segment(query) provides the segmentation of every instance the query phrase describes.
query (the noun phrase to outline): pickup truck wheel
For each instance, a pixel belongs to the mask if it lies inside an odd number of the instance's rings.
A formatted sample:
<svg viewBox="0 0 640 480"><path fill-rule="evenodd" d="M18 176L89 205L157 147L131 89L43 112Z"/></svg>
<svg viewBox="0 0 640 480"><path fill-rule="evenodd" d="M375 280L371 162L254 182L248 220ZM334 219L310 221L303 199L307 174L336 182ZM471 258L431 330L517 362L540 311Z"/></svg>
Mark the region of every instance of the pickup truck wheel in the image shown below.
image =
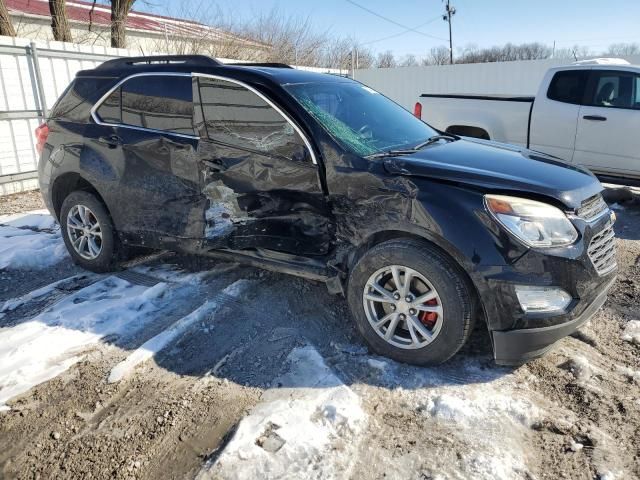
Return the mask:
<svg viewBox="0 0 640 480"><path fill-rule="evenodd" d="M378 244L361 257L350 273L348 288L348 301L358 329L374 352L401 362L420 365L433 365L442 363L452 357L465 343L473 327L474 299L456 263L427 243L409 239L397 239Z"/></svg>
<svg viewBox="0 0 640 480"><path fill-rule="evenodd" d="M65 244L74 262L87 270L98 272L107 272L115 269L117 258L117 241L112 221L104 205L91 193L83 191L75 191L68 195L63 202L60 215L61 228Z"/></svg>

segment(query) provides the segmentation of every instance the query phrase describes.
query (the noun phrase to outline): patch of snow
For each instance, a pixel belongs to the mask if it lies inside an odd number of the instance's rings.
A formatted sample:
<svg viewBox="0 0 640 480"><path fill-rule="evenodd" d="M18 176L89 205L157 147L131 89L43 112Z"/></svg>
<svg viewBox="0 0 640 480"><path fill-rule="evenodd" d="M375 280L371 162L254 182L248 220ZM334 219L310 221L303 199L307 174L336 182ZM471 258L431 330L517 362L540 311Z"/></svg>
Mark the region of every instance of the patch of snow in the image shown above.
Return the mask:
<svg viewBox="0 0 640 480"><path fill-rule="evenodd" d="M573 452L577 452L583 449L584 445L578 442L572 440L570 446L570 448Z"/></svg>
<svg viewBox="0 0 640 480"><path fill-rule="evenodd" d="M405 403L426 417L429 423L433 422L433 428L456 442L475 446L456 462L447 462L443 459L433 458L432 470L442 473L445 478L471 478L481 480L510 480L527 478L525 438L531 426L542 418L543 412L531 399L525 382L518 383L512 370L497 367L487 368L475 360L460 358L436 368L413 368L390 362L382 377L385 387L391 388L396 401ZM409 453L395 460L399 464L398 477L409 476L422 460Z"/></svg>
<svg viewBox="0 0 640 480"><path fill-rule="evenodd" d="M502 394L485 387L470 386L465 389L455 389L447 388L443 392L430 395L426 402L421 409L434 417L468 427L479 426L493 417L499 417L514 424L529 427L538 416L537 408L527 400L515 398L511 395Z"/></svg>
<svg viewBox="0 0 640 480"><path fill-rule="evenodd" d="M386 361L379 360L377 359L370 358L367 360L367 364L371 367L378 370L384 370L387 366L388 365Z"/></svg>
<svg viewBox="0 0 640 480"><path fill-rule="evenodd" d="M188 315L178 320L167 329L148 340L134 351L124 360L115 366L111 371L108 378L108 383L115 383L130 375L133 370L139 365L147 361L159 352L194 325L198 324L208 317L215 311L218 306L218 302L212 300L206 302ZM245 279L241 279L234 282L225 288L222 293L232 297L238 297L246 288L251 281Z"/></svg>
<svg viewBox="0 0 640 480"><path fill-rule="evenodd" d="M58 228L58 224L52 215L45 209L41 209L10 215L0 216L0 225L5 226L10 226L16 228L23 228L37 230L52 230Z"/></svg>
<svg viewBox="0 0 640 480"><path fill-rule="evenodd" d="M216 302L212 301L208 301L186 316L177 321L165 330L148 340L129 355L112 369L108 378L108 383L115 383L130 375L137 365L144 363L182 334L194 324L207 317L217 306Z"/></svg>
<svg viewBox="0 0 640 480"><path fill-rule="evenodd" d="M41 232L2 224L0 228L0 269L45 269L68 257L68 253L58 230L53 233Z"/></svg>
<svg viewBox="0 0 640 480"><path fill-rule="evenodd" d="M112 339L131 335L143 328L147 322L154 318L153 314L174 303L178 298L190 295L191 289L177 288L169 289L167 283L160 283L150 288L132 284L125 280L112 276L94 283L67 296L32 319L9 328L0 329L0 407L11 398L27 391L34 386L55 377L80 360L87 349L106 338Z"/></svg>
<svg viewBox="0 0 640 480"><path fill-rule="evenodd" d="M636 344L640 346L640 320L631 320L626 323L622 336L622 340Z"/></svg>
<svg viewBox="0 0 640 480"><path fill-rule="evenodd" d="M223 289L222 293L228 296L235 298L239 297L241 293L245 291L248 286L252 281L245 279L241 279L234 282Z"/></svg>
<svg viewBox="0 0 640 480"><path fill-rule="evenodd" d="M594 369L596 370L585 356L581 355L573 355L569 361L567 366L569 370L577 380L584 382L588 381L593 375Z"/></svg>
<svg viewBox="0 0 640 480"><path fill-rule="evenodd" d="M636 371L628 367L624 366L617 365L616 368L617 371L626 377L630 380L634 381L638 384L640 385L640 371Z"/></svg>
<svg viewBox="0 0 640 480"><path fill-rule="evenodd" d="M56 290L56 288L86 277L92 274L85 273L60 280L32 291L26 294L16 298L6 300L0 309L0 313L11 311L33 300L40 298L49 294Z"/></svg>
<svg viewBox="0 0 640 480"><path fill-rule="evenodd" d="M355 461L361 433L366 424L366 415L361 407L360 400L352 390L342 383L326 364L315 348L308 346L293 349L288 357L289 370L273 382L283 387L266 391L261 402L240 423L234 435L214 464L205 466L196 478L201 480L211 478L231 478L292 479L303 478L330 479L348 478Z"/></svg>

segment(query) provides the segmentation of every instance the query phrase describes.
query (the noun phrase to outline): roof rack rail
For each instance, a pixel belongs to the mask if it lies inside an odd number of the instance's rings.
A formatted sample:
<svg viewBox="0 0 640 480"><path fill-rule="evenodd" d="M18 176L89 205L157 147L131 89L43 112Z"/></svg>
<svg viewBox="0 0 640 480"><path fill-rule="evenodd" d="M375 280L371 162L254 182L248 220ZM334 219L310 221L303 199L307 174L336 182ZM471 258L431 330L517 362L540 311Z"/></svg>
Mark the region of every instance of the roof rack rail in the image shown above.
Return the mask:
<svg viewBox="0 0 640 480"><path fill-rule="evenodd" d="M247 66L262 67L283 68L287 68L292 69L293 67L287 64L274 62L239 62L235 63L228 63L224 65L229 66Z"/></svg>
<svg viewBox="0 0 640 480"><path fill-rule="evenodd" d="M210 57L202 55L163 55L159 56L123 57L106 61L96 68L102 70L120 68L128 68L145 65L146 66L156 64L179 64L187 66L205 66L210 67L223 65L220 62Z"/></svg>

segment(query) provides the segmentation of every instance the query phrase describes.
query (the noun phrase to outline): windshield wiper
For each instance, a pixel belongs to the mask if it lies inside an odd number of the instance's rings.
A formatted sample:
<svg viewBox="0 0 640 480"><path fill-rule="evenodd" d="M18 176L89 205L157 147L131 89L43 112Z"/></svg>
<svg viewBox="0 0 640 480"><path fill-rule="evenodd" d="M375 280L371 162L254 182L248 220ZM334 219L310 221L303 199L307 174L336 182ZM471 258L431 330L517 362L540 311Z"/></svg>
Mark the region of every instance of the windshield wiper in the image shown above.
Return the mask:
<svg viewBox="0 0 640 480"><path fill-rule="evenodd" d="M406 149L402 150L390 150L373 154L367 156L367 158L379 158L396 156L403 155L411 154L416 152L416 150L414 149Z"/></svg>
<svg viewBox="0 0 640 480"><path fill-rule="evenodd" d="M439 134L431 137L425 141L413 147L413 150L416 151L441 140L455 141L459 139L455 136L444 134Z"/></svg>
<svg viewBox="0 0 640 480"><path fill-rule="evenodd" d="M412 154L425 147L441 140L455 141L459 139L455 136L443 134L439 134L431 137L425 141L409 149L390 150L373 154L367 156L367 158L378 158L395 156Z"/></svg>

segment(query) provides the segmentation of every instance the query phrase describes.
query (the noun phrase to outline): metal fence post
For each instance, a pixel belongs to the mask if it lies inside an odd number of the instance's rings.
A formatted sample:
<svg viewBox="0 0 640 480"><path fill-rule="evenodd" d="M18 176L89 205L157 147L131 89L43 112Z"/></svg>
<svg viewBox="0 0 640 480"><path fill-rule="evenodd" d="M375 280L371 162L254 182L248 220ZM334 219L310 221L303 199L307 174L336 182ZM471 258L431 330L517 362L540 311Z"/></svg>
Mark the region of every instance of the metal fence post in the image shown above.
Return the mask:
<svg viewBox="0 0 640 480"><path fill-rule="evenodd" d="M47 119L48 113L44 89L40 68L37 49L35 42L31 42L30 45L31 54L36 83L40 106L39 110L40 109L42 113L43 119Z"/></svg>

